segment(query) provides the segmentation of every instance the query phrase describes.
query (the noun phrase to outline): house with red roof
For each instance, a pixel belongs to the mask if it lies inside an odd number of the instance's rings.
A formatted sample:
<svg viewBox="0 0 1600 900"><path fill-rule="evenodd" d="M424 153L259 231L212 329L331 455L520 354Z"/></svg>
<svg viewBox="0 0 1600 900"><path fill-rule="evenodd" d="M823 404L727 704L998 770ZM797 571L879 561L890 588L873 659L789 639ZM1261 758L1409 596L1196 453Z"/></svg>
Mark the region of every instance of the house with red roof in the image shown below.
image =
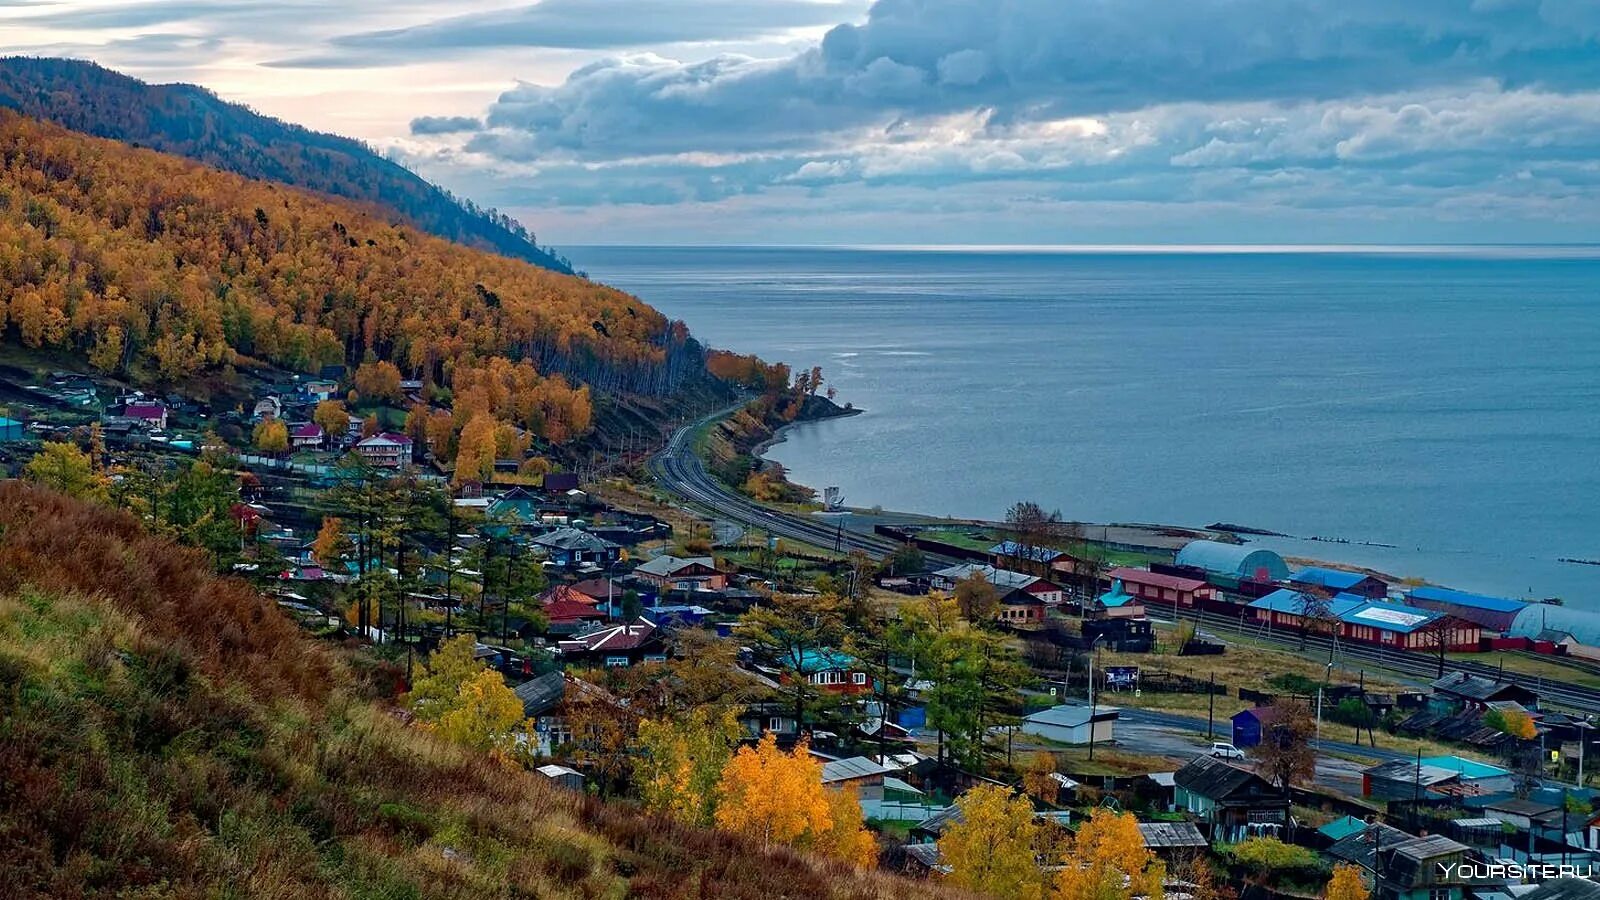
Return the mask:
<svg viewBox="0 0 1600 900"><path fill-rule="evenodd" d="M320 449L324 446L325 434L322 428L314 422L309 422L294 426L290 432L291 445L296 449Z"/></svg>
<svg viewBox="0 0 1600 900"><path fill-rule="evenodd" d="M664 640L655 623L640 616L629 623L601 626L586 632L581 632L558 642L557 651L564 661L610 667L626 667L645 662L663 662L667 659Z"/></svg>
<svg viewBox="0 0 1600 900"><path fill-rule="evenodd" d="M1191 608L1213 597L1213 588L1207 581L1128 567L1112 569L1106 576L1121 583L1126 592L1146 604L1155 603L1171 606Z"/></svg>
<svg viewBox="0 0 1600 900"><path fill-rule="evenodd" d="M162 403L155 401L132 401L124 404L120 415L124 418L132 419L143 423L154 430L165 430L168 423L168 410Z"/></svg>

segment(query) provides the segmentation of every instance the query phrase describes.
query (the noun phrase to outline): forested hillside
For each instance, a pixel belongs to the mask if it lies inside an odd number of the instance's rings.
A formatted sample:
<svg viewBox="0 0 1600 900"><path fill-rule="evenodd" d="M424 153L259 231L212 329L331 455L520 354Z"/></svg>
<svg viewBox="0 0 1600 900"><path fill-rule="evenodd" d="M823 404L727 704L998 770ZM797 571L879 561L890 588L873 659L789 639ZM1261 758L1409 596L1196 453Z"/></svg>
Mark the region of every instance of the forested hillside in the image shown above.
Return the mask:
<svg viewBox="0 0 1600 900"><path fill-rule="evenodd" d="M89 137L0 109L0 335L28 346L79 352L97 369L155 383L176 383L208 371L262 364L309 372L340 362L356 367L356 385L375 385L397 396L400 377L417 378L453 413L457 433L480 411L558 442L588 428L592 392L662 396L705 372L704 354L682 326L621 291L445 241L346 204L199 166L187 160Z"/></svg>
<svg viewBox="0 0 1600 900"><path fill-rule="evenodd" d="M223 170L380 205L392 210L420 229L445 238L570 273L570 263L536 244L535 237L511 218L458 199L356 141L299 127L224 101L200 87L184 84L151 85L83 60L15 57L0 59L0 105L89 134L129 142L184 156Z"/></svg>
<svg viewBox="0 0 1600 900"><path fill-rule="evenodd" d="M214 577L200 552L151 537L131 515L11 481L0 483L0 859L0 897L44 897L478 898L887 898L944 892L777 848L764 852L749 842L559 789L531 772L406 724L392 698L400 673L354 652L316 643L242 582Z"/></svg>

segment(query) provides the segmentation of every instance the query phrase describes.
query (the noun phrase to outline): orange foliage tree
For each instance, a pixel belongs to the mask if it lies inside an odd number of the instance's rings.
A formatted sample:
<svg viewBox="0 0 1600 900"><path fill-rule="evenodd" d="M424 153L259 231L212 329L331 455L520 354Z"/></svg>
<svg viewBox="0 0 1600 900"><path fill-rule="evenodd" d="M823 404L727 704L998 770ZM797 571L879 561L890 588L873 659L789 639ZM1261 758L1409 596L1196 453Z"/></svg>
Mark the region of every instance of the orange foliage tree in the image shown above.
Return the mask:
<svg viewBox="0 0 1600 900"><path fill-rule="evenodd" d="M804 742L789 754L778 749L775 736L768 731L755 748L742 747L723 769L715 818L718 828L755 839L764 848L780 843L833 856L860 866L868 865L876 858L876 844L870 833L863 828L859 801L852 792L836 791L822 786L822 764L810 755Z"/></svg>

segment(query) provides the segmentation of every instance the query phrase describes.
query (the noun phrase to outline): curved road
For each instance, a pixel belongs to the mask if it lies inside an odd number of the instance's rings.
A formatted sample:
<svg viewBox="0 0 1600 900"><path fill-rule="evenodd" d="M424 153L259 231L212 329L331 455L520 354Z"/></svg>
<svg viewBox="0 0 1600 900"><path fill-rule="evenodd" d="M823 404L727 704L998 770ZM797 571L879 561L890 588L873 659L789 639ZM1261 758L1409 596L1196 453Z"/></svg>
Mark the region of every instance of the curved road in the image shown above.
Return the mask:
<svg viewBox="0 0 1600 900"><path fill-rule="evenodd" d="M837 546L843 550L861 550L877 557L887 556L900 548L899 542L887 538L861 533L806 517L773 510L734 491L706 472L702 462L691 446L691 436L700 428L729 414L736 407L715 412L677 430L670 438L665 448L647 463L647 470L662 487L728 520L775 535L826 549ZM955 560L930 554L930 562L955 565Z"/></svg>

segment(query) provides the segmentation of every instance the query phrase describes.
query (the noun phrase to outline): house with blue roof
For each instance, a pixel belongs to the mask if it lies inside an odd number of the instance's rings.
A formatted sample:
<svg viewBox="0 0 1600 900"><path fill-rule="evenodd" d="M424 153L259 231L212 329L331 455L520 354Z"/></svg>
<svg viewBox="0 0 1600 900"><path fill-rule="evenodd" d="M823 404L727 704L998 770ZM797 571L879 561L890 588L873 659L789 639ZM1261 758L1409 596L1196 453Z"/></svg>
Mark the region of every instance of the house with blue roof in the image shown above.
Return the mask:
<svg viewBox="0 0 1600 900"><path fill-rule="evenodd" d="M1289 587L1300 590L1319 590L1330 594L1343 593L1379 600L1387 598L1390 585L1380 579L1357 572L1321 567L1305 567L1289 576Z"/></svg>
<svg viewBox="0 0 1600 900"><path fill-rule="evenodd" d="M864 666L854 657L839 650L828 648L817 648L788 653L785 662L793 667L796 673L804 677L807 682L825 692L837 694L858 694L873 690L873 679Z"/></svg>
<svg viewBox="0 0 1600 900"><path fill-rule="evenodd" d="M7 417L0 416L0 443L15 442L24 440L25 435L23 423Z"/></svg>
<svg viewBox="0 0 1600 900"><path fill-rule="evenodd" d="M1409 605L1444 613L1476 624L1487 631L1497 634L1509 632L1519 613L1529 606L1527 602L1505 598L1474 594L1441 587L1425 586L1412 589L1405 593Z"/></svg>

